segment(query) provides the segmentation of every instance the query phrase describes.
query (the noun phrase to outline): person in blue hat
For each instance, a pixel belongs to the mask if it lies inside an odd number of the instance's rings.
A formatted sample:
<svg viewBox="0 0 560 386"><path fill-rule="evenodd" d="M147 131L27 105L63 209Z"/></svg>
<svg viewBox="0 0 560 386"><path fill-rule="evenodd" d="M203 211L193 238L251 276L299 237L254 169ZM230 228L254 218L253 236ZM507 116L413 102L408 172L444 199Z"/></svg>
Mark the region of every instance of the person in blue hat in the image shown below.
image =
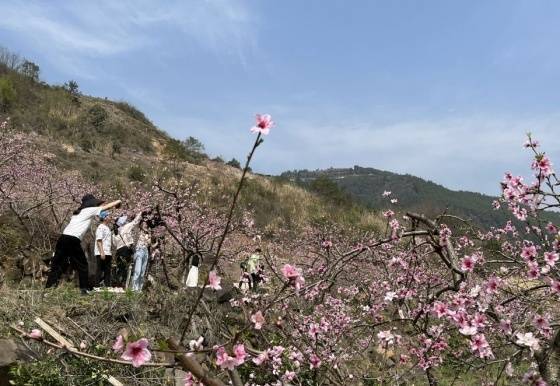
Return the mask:
<svg viewBox="0 0 560 386"><path fill-rule="evenodd" d="M100 212L99 217L101 221L96 230L95 237L94 254L96 258L97 266L96 283L100 283L103 282L103 286L107 287L111 287L112 246L112 232L109 226L111 222L109 212L104 210Z"/></svg>

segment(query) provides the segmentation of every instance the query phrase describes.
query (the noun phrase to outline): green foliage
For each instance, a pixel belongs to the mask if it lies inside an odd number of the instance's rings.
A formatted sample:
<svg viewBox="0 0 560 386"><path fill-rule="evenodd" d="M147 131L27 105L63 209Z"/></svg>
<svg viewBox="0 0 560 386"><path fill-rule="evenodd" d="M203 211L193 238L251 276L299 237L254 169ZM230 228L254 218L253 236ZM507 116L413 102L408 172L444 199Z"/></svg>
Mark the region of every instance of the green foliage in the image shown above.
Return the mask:
<svg viewBox="0 0 560 386"><path fill-rule="evenodd" d="M334 182L325 176L320 176L312 181L309 186L309 189L313 192L318 194L324 198L328 201L333 203L336 205L351 205L351 200L350 196L346 193Z"/></svg>
<svg viewBox="0 0 560 386"><path fill-rule="evenodd" d="M96 104L88 110L88 122L96 128L98 129L102 128L108 117L108 113L107 112L101 105L97 104Z"/></svg>
<svg viewBox="0 0 560 386"><path fill-rule="evenodd" d="M24 60L22 64L20 65L18 69L21 74L26 77L35 82L39 80L40 67L36 64L35 63L28 60Z"/></svg>
<svg viewBox="0 0 560 386"><path fill-rule="evenodd" d="M186 139L182 143L186 151L192 153L203 153L204 149L204 145L197 138L190 136Z"/></svg>
<svg viewBox="0 0 560 386"><path fill-rule="evenodd" d="M6 112L15 101L16 99L16 91L14 87L13 82L7 77L0 77L0 111Z"/></svg>
<svg viewBox="0 0 560 386"><path fill-rule="evenodd" d="M237 159L233 158L225 164L236 168L241 169L241 165L239 161Z"/></svg>
<svg viewBox="0 0 560 386"><path fill-rule="evenodd" d="M67 384L59 363L58 363L54 356L50 356L42 361L21 364L11 369L10 374L12 378L11 382L15 385L20 385L25 386L29 385L56 386L63 386Z"/></svg>
<svg viewBox="0 0 560 386"><path fill-rule="evenodd" d="M142 112L132 105L125 101L121 101L117 102L114 102L114 105L119 109L131 117L135 119L140 121L145 124L149 125L153 124L151 122Z"/></svg>
<svg viewBox="0 0 560 386"><path fill-rule="evenodd" d="M446 211L485 228L502 225L512 218L505 210L492 210L492 201L496 198L478 193L462 191L453 191L432 182L410 175L402 175L370 168L355 166L354 168L342 169L332 169L312 171L304 170L283 173L282 176L312 190L316 180L329 179L334 183L354 200L370 208L379 210L388 208L390 206L394 209L411 211L425 214L430 217L437 216ZM391 191L393 197L398 199L398 203L392 207L388 198L382 196L384 191ZM335 192L328 192L328 186L325 182L321 182L327 194L337 196ZM558 223L559 216L550 212L549 217L554 217Z"/></svg>
<svg viewBox="0 0 560 386"><path fill-rule="evenodd" d="M144 182L146 177L146 174L144 170L141 166L137 165L132 165L128 170L127 176L131 181Z"/></svg>
<svg viewBox="0 0 560 386"><path fill-rule="evenodd" d="M181 141L169 138L164 149L164 153L166 157L173 160L184 161L196 164L200 164L203 159L207 158L206 154L201 152L204 147L200 141L193 137L189 137L186 141Z"/></svg>

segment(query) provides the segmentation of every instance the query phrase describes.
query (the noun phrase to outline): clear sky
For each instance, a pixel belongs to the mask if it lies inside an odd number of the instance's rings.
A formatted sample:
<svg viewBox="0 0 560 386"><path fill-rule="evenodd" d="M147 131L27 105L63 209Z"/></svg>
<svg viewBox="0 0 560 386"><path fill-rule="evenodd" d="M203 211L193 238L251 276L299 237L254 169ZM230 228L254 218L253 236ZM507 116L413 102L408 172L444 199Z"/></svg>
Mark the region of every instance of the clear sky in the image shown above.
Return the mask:
<svg viewBox="0 0 560 386"><path fill-rule="evenodd" d="M528 153L521 148L527 130L539 138L553 160L560 160L559 112L560 92L560 1L500 1L478 0L452 1L267 0L179 1L0 1L0 44L40 64L42 79L57 84L74 78L84 93L119 100L127 100L145 112L154 123L178 139L192 135L203 141L209 154L244 159L253 139L248 130L256 113L271 113L277 124L256 155L254 170L273 175L288 169L365 166L420 176L452 188L496 194L504 170L527 174Z"/></svg>

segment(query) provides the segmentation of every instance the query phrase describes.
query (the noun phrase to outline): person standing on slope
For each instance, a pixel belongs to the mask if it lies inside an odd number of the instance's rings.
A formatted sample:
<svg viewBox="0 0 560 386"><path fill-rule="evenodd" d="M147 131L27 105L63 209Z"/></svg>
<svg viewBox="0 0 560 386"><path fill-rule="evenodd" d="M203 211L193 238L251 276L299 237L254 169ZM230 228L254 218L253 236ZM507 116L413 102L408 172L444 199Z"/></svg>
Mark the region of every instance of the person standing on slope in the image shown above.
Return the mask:
<svg viewBox="0 0 560 386"><path fill-rule="evenodd" d="M111 275L112 253L112 232L109 226L111 220L107 211L102 211L99 216L102 222L98 226L96 230L95 237L94 254L97 261L97 267L96 284L103 282L103 286L107 287L111 287Z"/></svg>
<svg viewBox="0 0 560 386"><path fill-rule="evenodd" d="M190 288L199 286L198 285L199 268L200 261L200 257L198 253L194 253L191 260L191 267L189 271L188 275L186 279L186 287Z"/></svg>
<svg viewBox="0 0 560 386"><path fill-rule="evenodd" d="M132 281L132 290L138 292L142 290L147 265L149 257L149 250L148 248L151 242L151 233L146 221L141 221L139 229L139 233L134 256L134 267Z"/></svg>
<svg viewBox="0 0 560 386"><path fill-rule="evenodd" d="M259 268L261 258L260 254L262 251L258 246L252 255L248 258L247 263L247 269L250 275L251 275L252 287L253 290L256 290L258 285L260 281Z"/></svg>
<svg viewBox="0 0 560 386"><path fill-rule="evenodd" d="M124 215L117 219L114 230L114 238L116 250L116 272L115 285L124 288L126 285L128 268L134 254L134 239L133 234L135 229L139 224L142 217L142 213L138 213L136 217L132 221L127 223L128 216Z"/></svg>
<svg viewBox="0 0 560 386"><path fill-rule="evenodd" d="M57 242L54 255L50 265L50 270L46 284L46 288L54 287L58 285L62 273L71 265L75 268L78 273L79 281L79 286L82 293L86 293L91 289L88 278L88 262L81 244L81 240L89 228L93 219L104 211L120 206L121 200L114 201L104 205L104 201L96 198L91 194L86 194L82 199L81 205L74 213L65 229L64 229Z"/></svg>

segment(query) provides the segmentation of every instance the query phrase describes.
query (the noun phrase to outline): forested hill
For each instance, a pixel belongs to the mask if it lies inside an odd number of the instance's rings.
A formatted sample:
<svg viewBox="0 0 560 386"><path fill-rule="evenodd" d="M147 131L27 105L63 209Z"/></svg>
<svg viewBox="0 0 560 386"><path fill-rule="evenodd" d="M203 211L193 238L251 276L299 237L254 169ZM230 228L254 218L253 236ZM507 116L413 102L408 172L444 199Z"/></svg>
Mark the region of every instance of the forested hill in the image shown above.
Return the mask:
<svg viewBox="0 0 560 386"><path fill-rule="evenodd" d="M310 171L306 170L283 172L282 176L302 185L310 187L318 185L319 180L327 179L334 182L353 199L371 208L380 209L386 208L390 205L387 198L382 197L383 191L392 191L391 197L397 198L398 202L394 206L399 209L434 215L440 214L447 209L447 213L456 215L473 221L477 224L486 228L502 224L511 217L503 210L493 210L491 205L495 197L474 192L462 191L454 191L432 182L408 174L403 175L371 168L355 166L354 168L334 168L323 170ZM558 216L550 213L550 216L558 220Z"/></svg>

